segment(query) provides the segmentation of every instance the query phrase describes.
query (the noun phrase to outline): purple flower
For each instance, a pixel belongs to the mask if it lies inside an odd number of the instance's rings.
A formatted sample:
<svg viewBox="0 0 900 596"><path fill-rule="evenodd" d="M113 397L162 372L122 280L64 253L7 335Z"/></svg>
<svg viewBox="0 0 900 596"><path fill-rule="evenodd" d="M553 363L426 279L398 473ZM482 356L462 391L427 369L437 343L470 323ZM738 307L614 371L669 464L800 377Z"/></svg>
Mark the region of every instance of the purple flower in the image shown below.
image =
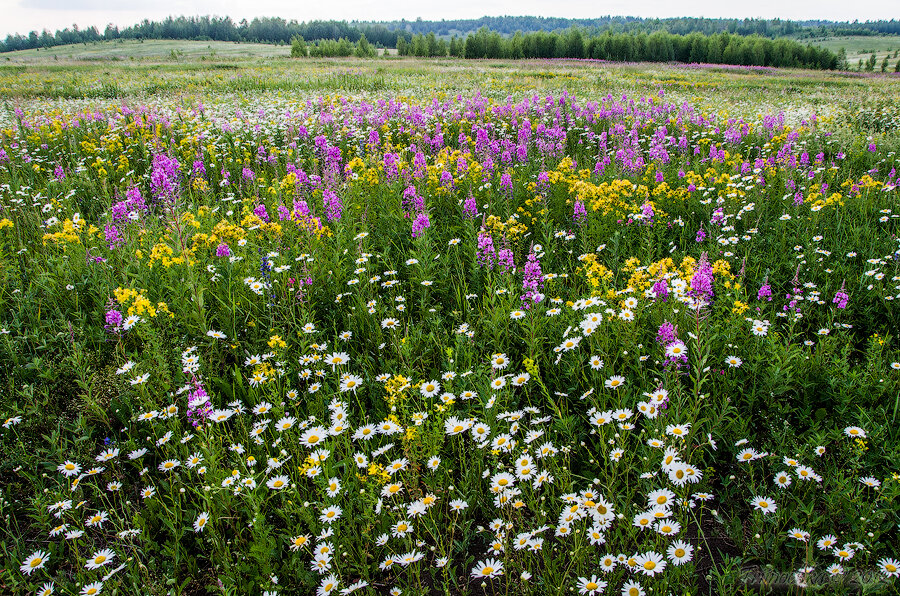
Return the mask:
<svg viewBox="0 0 900 596"><path fill-rule="evenodd" d="M698 243L702 242L706 239L706 234L702 226L701 224L701 226L697 232L695 240Z"/></svg>
<svg viewBox="0 0 900 596"><path fill-rule="evenodd" d="M523 289L526 293L520 297L525 303L525 308L530 308L529 302L537 303L543 300L543 294L539 293L543 286L543 274L537 254L532 247L523 269Z"/></svg>
<svg viewBox="0 0 900 596"><path fill-rule="evenodd" d="M165 203L176 199L179 191L179 184L178 180L180 168L180 165L176 158L171 157L164 153L155 154L152 161L151 182L151 192L156 203Z"/></svg>
<svg viewBox="0 0 900 596"><path fill-rule="evenodd" d="M470 195L465 201L464 206L464 217L467 219L474 219L477 215L477 203L474 197Z"/></svg>
<svg viewBox="0 0 900 596"><path fill-rule="evenodd" d="M231 255L230 247L225 243L221 243L217 246L216 253L216 257L230 257Z"/></svg>
<svg viewBox="0 0 900 596"><path fill-rule="evenodd" d="M267 212L266 208L264 204L258 204L254 209L253 213L258 217L265 222L270 222L270 217Z"/></svg>
<svg viewBox="0 0 900 596"><path fill-rule="evenodd" d="M659 345L663 346L666 353L665 366L673 365L677 368L687 363L687 351L677 337L677 327L667 320L659 327L656 340ZM677 344L682 348L676 352L669 353L669 348Z"/></svg>
<svg viewBox="0 0 900 596"><path fill-rule="evenodd" d="M668 321L667 320L659 327L656 340L658 344L665 346L677 341L677 327Z"/></svg>
<svg viewBox="0 0 900 596"><path fill-rule="evenodd" d="M704 301L708 303L711 302L714 294L713 289L714 274L711 266L708 261L707 253L703 252L690 283L691 289L688 294L696 299Z"/></svg>
<svg viewBox="0 0 900 596"><path fill-rule="evenodd" d="M330 190L325 190L323 194L323 202L328 221L337 220L341 219L343 207L341 199L336 193Z"/></svg>
<svg viewBox="0 0 900 596"><path fill-rule="evenodd" d="M112 223L104 225L105 239L109 248L114 249L126 242L119 234L119 231Z"/></svg>
<svg viewBox="0 0 900 596"><path fill-rule="evenodd" d="M206 174L205 163L201 160L194 160L192 168L192 175L199 177L204 177Z"/></svg>
<svg viewBox="0 0 900 596"><path fill-rule="evenodd" d="M669 293L668 288L667 280L662 277L656 281L652 287L652 291L657 299L660 299L665 302Z"/></svg>
<svg viewBox="0 0 900 596"><path fill-rule="evenodd" d="M189 392L188 401L187 418L195 428L201 424L208 418L212 410L212 404L207 393L203 387L200 381L195 379L194 384L194 388Z"/></svg>
<svg viewBox="0 0 900 596"><path fill-rule="evenodd" d="M418 211L416 218L413 223L412 230L412 237L415 238L419 237L425 229L430 228L430 221L427 212L423 211Z"/></svg>
<svg viewBox="0 0 900 596"><path fill-rule="evenodd" d="M839 291L835 295L833 299L832 303L837 305L837 308L844 309L848 306L849 296L845 291L845 281L844 281Z"/></svg>
<svg viewBox="0 0 900 596"><path fill-rule="evenodd" d="M512 250L507 247L503 247L498 253L498 257L497 258L499 267L501 268L503 272L508 272L515 269L514 256Z"/></svg>
<svg viewBox="0 0 900 596"><path fill-rule="evenodd" d="M488 232L481 230L478 235L478 244L476 254L478 265L485 266L489 269L493 269L496 257L496 253L492 237Z"/></svg>
<svg viewBox="0 0 900 596"><path fill-rule="evenodd" d="M112 205L110 213L113 221L117 221L126 218L128 215L129 209L127 201L119 201Z"/></svg>
<svg viewBox="0 0 900 596"><path fill-rule="evenodd" d="M573 214L573 218L575 223L579 226L583 226L587 221L587 214L584 203L580 200L576 200L574 205Z"/></svg>
<svg viewBox="0 0 900 596"><path fill-rule="evenodd" d="M127 208L131 211L139 211L148 209L145 202L138 187L131 187L126 193Z"/></svg>
<svg viewBox="0 0 900 596"><path fill-rule="evenodd" d="M117 310L108 310L105 316L106 326L109 330L109 328L116 329L122 325L124 318L121 312Z"/></svg>
<svg viewBox="0 0 900 596"><path fill-rule="evenodd" d="M765 278L757 294L757 300L761 301L765 298L770 303L772 299L772 293L770 285L767 278Z"/></svg>

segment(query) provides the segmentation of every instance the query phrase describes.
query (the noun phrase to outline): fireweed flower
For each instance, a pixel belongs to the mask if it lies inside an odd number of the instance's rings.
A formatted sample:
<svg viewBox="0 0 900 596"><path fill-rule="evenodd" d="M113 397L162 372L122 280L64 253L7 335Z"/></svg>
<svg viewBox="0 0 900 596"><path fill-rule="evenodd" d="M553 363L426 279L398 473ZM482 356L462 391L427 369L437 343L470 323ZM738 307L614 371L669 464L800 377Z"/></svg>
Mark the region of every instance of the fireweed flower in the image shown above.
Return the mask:
<svg viewBox="0 0 900 596"><path fill-rule="evenodd" d="M835 295L832 301L832 303L837 305L837 308L842 309L846 309L849 299L849 295L845 291L845 281L844 281L839 291Z"/></svg>
<svg viewBox="0 0 900 596"><path fill-rule="evenodd" d="M179 186L180 165L177 159L171 157L164 153L160 153L153 156L150 180L152 196L156 204L162 204L173 201L177 198L180 191Z"/></svg>
<svg viewBox="0 0 900 596"><path fill-rule="evenodd" d="M496 259L496 253L491 235L485 231L481 231L478 235L478 241L476 257L479 265L486 267L489 269L493 269Z"/></svg>
<svg viewBox="0 0 900 596"><path fill-rule="evenodd" d="M530 308L530 302L536 303L542 301L543 295L539 293L543 286L543 276L540 263L533 248L528 255L523 274L523 289L526 293L521 296L521 300L525 303L525 309Z"/></svg>
<svg viewBox="0 0 900 596"><path fill-rule="evenodd" d="M580 227L584 225L587 221L587 214L584 203L580 200L576 200L574 205L573 212L573 219L576 225Z"/></svg>
<svg viewBox="0 0 900 596"><path fill-rule="evenodd" d="M707 254L705 251L701 256L701 258L697 265L693 276L690 283L691 288L689 295L706 303L710 303L713 298L713 284L714 278L712 266L709 263Z"/></svg>

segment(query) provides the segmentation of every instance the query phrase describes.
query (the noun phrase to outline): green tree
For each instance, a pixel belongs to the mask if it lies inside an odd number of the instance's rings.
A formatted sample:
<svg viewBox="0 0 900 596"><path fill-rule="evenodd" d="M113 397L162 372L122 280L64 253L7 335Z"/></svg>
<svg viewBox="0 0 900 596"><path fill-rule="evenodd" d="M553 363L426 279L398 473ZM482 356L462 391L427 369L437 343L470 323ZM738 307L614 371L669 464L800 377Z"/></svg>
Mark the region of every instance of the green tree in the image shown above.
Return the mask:
<svg viewBox="0 0 900 596"><path fill-rule="evenodd" d="M362 34L356 45L356 56L360 58L371 58L376 56L376 52L373 46L368 41L364 33Z"/></svg>
<svg viewBox="0 0 900 596"><path fill-rule="evenodd" d="M302 36L294 36L291 41L291 58L304 58L308 56L308 50L306 42Z"/></svg>

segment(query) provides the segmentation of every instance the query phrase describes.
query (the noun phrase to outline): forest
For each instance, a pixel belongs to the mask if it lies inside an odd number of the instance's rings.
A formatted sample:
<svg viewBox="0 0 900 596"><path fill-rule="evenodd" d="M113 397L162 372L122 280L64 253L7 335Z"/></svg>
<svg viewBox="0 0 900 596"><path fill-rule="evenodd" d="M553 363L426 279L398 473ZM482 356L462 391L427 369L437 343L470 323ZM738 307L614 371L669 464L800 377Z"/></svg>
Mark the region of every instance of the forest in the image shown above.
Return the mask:
<svg viewBox="0 0 900 596"><path fill-rule="evenodd" d="M123 39L170 39L273 43L289 43L295 36L309 40L337 40L344 38L355 43L363 36L376 47L396 47L400 38L410 43L415 35L433 34L449 43L453 35L462 39L485 28L506 38L519 33L561 33L573 28L581 29L583 37L594 37L607 33L651 34L658 32L686 36L696 33L707 36L725 33L740 36L756 36L772 39L785 37L808 38L835 35L887 35L900 34L900 21L894 19L868 22L795 21L776 19L715 19L686 17L665 19L646 19L634 17L605 16L594 19L572 19L517 16L486 17L465 20L365 22L357 21L319 21L299 22L278 17L265 17L236 22L230 17L207 16L169 17L161 21L144 20L137 24L122 28L110 23L102 32L96 27L80 29L76 25L54 32L47 30L25 34L10 34L0 42L0 52Z"/></svg>

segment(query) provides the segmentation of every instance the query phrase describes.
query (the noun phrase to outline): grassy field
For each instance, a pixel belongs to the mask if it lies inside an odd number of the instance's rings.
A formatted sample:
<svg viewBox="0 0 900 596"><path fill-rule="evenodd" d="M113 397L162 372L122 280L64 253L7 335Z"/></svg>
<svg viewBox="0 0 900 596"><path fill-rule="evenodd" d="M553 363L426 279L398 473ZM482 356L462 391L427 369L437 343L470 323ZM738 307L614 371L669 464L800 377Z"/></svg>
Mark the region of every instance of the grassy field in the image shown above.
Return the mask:
<svg viewBox="0 0 900 596"><path fill-rule="evenodd" d="M877 60L876 69L880 69L881 63L884 57L888 57L890 66L889 70L893 71L897 61L900 57L900 36L846 36L844 37L832 37L804 40L814 45L828 49L833 52L838 53L842 47L845 51L849 63L854 69L861 58L865 62L871 54L875 53Z"/></svg>
<svg viewBox="0 0 900 596"><path fill-rule="evenodd" d="M751 68L602 63L593 61L315 60L204 53L169 61L164 45L134 61L32 57L0 68L0 594L290 595L747 595L807 588L823 595L896 594L900 586L900 242L900 79L892 76Z"/></svg>
<svg viewBox="0 0 900 596"><path fill-rule="evenodd" d="M67 61L182 61L225 60L257 58L282 57L290 56L290 46L281 46L269 44L223 42L217 41L148 40L119 40L59 46L47 49L36 49L11 52L0 55L0 63L27 64Z"/></svg>

